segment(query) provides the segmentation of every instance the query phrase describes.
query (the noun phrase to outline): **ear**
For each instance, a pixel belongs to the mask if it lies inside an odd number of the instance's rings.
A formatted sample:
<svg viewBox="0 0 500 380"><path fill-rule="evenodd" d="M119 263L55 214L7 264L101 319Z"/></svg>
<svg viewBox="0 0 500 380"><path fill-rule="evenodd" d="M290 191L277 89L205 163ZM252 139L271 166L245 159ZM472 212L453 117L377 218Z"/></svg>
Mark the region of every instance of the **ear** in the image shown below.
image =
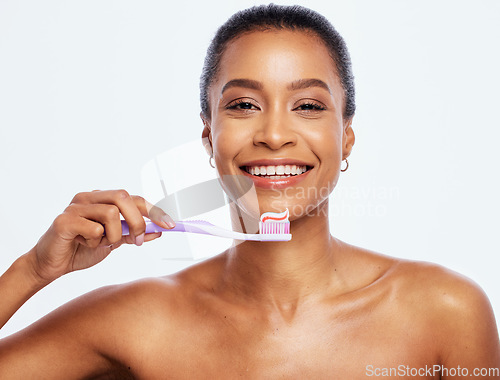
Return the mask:
<svg viewBox="0 0 500 380"><path fill-rule="evenodd" d="M352 150L352 148L355 142L355 136L352 127L353 116L344 122L343 134L342 147L342 159L343 159L347 158L350 154Z"/></svg>
<svg viewBox="0 0 500 380"><path fill-rule="evenodd" d="M208 155L213 155L212 142L211 129L210 122L206 120L202 113L200 113L200 116L202 120L204 127L202 133L202 142L205 149Z"/></svg>

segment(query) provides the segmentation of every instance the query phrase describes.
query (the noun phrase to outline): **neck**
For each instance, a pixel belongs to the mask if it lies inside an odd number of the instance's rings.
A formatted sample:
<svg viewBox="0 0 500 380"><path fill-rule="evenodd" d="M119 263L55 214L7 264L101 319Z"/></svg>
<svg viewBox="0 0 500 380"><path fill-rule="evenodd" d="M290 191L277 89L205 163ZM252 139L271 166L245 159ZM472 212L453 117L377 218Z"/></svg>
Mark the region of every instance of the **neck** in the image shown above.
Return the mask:
<svg viewBox="0 0 500 380"><path fill-rule="evenodd" d="M230 248L226 265L224 280L244 298L253 299L263 304L281 309L294 309L303 301L314 296L320 296L330 290L335 281L336 252L340 251L340 242L330 235L328 216L328 199L311 213L291 222L292 240L287 242L260 242L246 241Z"/></svg>

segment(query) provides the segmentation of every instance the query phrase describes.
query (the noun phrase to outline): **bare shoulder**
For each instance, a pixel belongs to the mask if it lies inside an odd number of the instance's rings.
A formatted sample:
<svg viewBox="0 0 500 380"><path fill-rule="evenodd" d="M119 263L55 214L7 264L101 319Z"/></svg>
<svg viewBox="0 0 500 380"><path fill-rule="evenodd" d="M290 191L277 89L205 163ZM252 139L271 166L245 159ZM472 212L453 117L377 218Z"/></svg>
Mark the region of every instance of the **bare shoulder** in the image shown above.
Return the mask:
<svg viewBox="0 0 500 380"><path fill-rule="evenodd" d="M150 279L128 284L109 286L95 290L77 298L60 307L24 329L3 339L0 343L0 375L1 379L36 378L84 378L107 374L122 374L121 378L128 378L127 365L131 356L139 350L144 349L145 339L150 333L144 326L158 319L155 315L158 308L152 300L152 294L169 286L165 279Z"/></svg>
<svg viewBox="0 0 500 380"><path fill-rule="evenodd" d="M199 290L204 290L219 272L224 260L223 253L207 260L197 263L177 272L161 277L144 278L139 280L123 284L106 287L95 291L92 298L113 298L115 302L122 303L126 306L129 304L135 304L145 308L155 307L160 309L166 307L170 309L178 301L180 296L188 297L190 293L195 293Z"/></svg>
<svg viewBox="0 0 500 380"><path fill-rule="evenodd" d="M449 365L471 366L480 364L500 366L500 347L495 317L490 301L482 288L474 280L438 264L394 258L370 251L361 249L361 255L366 255L376 263L385 263L385 269L379 281L389 290L391 312L398 316L401 323L406 324L419 334L420 340L431 342L433 347L427 346L426 349L437 352L442 363Z"/></svg>
<svg viewBox="0 0 500 380"><path fill-rule="evenodd" d="M348 254L358 259L351 259L360 273L372 273L369 278L373 279L367 288L382 290L376 294L383 294L385 313L391 315L397 326L404 326L412 332L413 339L417 339L423 350L435 352L442 363L451 366L479 366L479 364L500 367L500 347L497 326L491 303L482 288L470 278L437 264L396 258L363 248L349 246Z"/></svg>
<svg viewBox="0 0 500 380"><path fill-rule="evenodd" d="M484 312L491 310L491 305L483 289L473 280L459 273L440 265L434 263L405 260L399 259L393 268L391 275L399 286L400 290L412 298L417 299L421 298L425 299L430 311L445 313L468 313L472 309Z"/></svg>
<svg viewBox="0 0 500 380"><path fill-rule="evenodd" d="M142 279L129 283L98 290L92 302L95 309L110 308L110 315L120 315L120 319L128 329L137 329L140 334L144 334L146 330L157 336L160 331L168 334L184 325L194 316L204 294L210 293L214 282L220 272L221 265L224 261L223 257L221 255L190 266L176 273L160 277ZM158 329L150 329L152 325L157 325Z"/></svg>
<svg viewBox="0 0 500 380"><path fill-rule="evenodd" d="M119 314L122 321L129 319L129 326L138 326L140 321L147 325L155 323L154 318L161 320L161 324L168 327L168 323L175 320L176 316L181 314L191 304L192 298L209 287L218 270L221 259L217 257L195 264L175 273L161 277L145 278L128 283L101 288L83 297L82 301L76 300L79 308L93 308L101 310L106 309L110 315Z"/></svg>
<svg viewBox="0 0 500 380"><path fill-rule="evenodd" d="M495 316L490 302L484 290L473 280L463 275L439 265L423 262L402 261L395 275L405 279L401 281L402 287L402 294L408 294L413 306L410 310L421 309L417 312L426 318L421 319L431 328L429 332L433 337L436 345L439 350L442 363L449 367L457 366L468 367L500 367L500 346Z"/></svg>
<svg viewBox="0 0 500 380"><path fill-rule="evenodd" d="M373 275L389 286L398 294L407 300L415 301L424 299L427 305L436 307L435 311L459 312L468 310L472 307L484 311L492 309L484 291L475 281L459 273L438 264L428 262L403 259L390 256L364 248L349 245L348 254L358 258L350 259L352 263L356 263L358 267L362 267L363 272L373 271Z"/></svg>
<svg viewBox="0 0 500 380"><path fill-rule="evenodd" d="M106 286L83 295L58 308L30 326L0 341L0 378L38 378L32 371L46 374L46 378L60 378L63 373L65 378L85 378L105 374L120 374L120 378L126 378L142 366L148 366L139 359L144 357L145 352L161 352L162 347L171 347L174 353L175 344L168 344L169 340L176 342L182 341L186 328L186 317L193 313L188 309L193 304L186 296L194 292L197 286L193 272L202 272L213 265L209 263L202 263L180 273L158 278L148 278L124 284ZM56 367L53 359L58 357Z"/></svg>

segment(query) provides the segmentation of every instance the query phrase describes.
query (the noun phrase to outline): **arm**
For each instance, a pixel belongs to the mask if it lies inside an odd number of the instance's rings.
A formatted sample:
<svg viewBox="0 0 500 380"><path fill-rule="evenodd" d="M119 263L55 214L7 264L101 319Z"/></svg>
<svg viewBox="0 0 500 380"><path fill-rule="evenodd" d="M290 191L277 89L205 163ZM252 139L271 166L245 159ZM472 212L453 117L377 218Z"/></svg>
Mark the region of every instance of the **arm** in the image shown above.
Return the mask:
<svg viewBox="0 0 500 380"><path fill-rule="evenodd" d="M57 309L26 328L3 339L0 343L0 379L65 379L88 378L99 375L117 373L121 368L118 361L114 360L120 354L118 350L114 351L104 343L118 343L120 327L116 321L120 321L119 312L121 308L116 305L109 307L112 294L119 292L119 287L112 287L99 289L76 299ZM112 323L114 319L114 329Z"/></svg>
<svg viewBox="0 0 500 380"><path fill-rule="evenodd" d="M1 329L14 313L30 298L38 291L48 284L49 281L45 281L37 276L33 269L31 260L34 254L34 247L30 252L18 258L0 278L0 298L2 301L0 304L0 327Z"/></svg>
<svg viewBox="0 0 500 380"><path fill-rule="evenodd" d="M12 265L0 278L0 326L4 325L20 306L41 288L68 272L87 268L101 261L112 251L124 243L140 245L144 242L160 237L161 233L144 235L145 225L143 216L147 216L156 223L166 228L173 228L173 221L161 210L149 204L140 197L132 197L123 190L113 191L98 191L78 194L64 212L58 216L33 249L15 261ZM120 309L115 303L102 303L109 291L99 290L70 303L25 329L0 341L0 378L67 378L71 372L77 378L109 369L111 358L104 359L100 346L109 343L105 335L113 333L108 326L100 330L100 326L105 326L103 318L97 318L97 310L106 312L110 317ZM130 227L131 235L121 236L120 214L124 217ZM120 320L120 315L114 315L116 320Z"/></svg>

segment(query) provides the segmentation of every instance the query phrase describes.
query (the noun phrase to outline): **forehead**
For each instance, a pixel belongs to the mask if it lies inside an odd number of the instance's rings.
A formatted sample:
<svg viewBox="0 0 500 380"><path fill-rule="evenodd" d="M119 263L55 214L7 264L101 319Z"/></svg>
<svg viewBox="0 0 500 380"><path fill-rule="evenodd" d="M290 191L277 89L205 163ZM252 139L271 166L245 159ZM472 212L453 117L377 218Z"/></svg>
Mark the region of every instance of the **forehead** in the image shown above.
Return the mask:
<svg viewBox="0 0 500 380"><path fill-rule="evenodd" d="M247 78L262 81L264 85L277 86L290 83L302 78L315 78L320 79L328 83L330 88L342 91L341 85L333 59L323 41L314 32L270 29L272 30L248 32L231 41L227 46L220 61L217 78L213 83L215 87L235 78Z"/></svg>

